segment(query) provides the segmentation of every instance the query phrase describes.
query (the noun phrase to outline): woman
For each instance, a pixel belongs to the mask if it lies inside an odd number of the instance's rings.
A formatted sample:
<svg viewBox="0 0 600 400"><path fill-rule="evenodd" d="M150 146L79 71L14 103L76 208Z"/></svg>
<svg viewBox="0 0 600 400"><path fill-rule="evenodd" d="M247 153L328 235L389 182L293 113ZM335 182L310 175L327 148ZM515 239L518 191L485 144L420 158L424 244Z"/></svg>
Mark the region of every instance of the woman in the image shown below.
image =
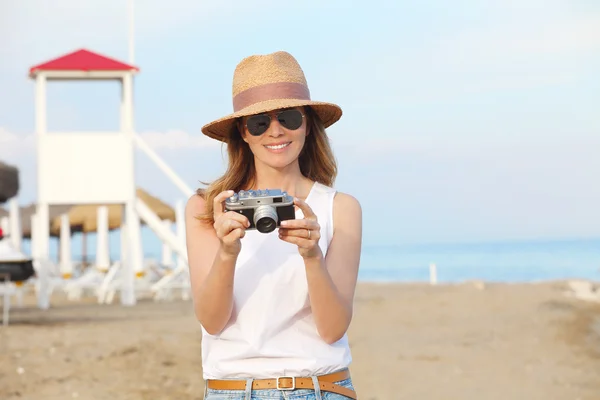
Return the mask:
<svg viewBox="0 0 600 400"><path fill-rule="evenodd" d="M206 125L201 129L207 136L228 143L229 166L224 175L189 199L186 209L186 235L195 313L202 327L203 376L206 381L206 399L250 399L260 395L281 398L292 389L297 399L356 399L348 368L351 358L346 332L351 321L361 247L362 225L361 207L356 199L332 188L337 169L324 129L341 118L342 110L335 104L311 101L303 70L288 52L246 57L237 65L233 79L233 99L234 113ZM242 214L224 210L224 200L241 190L268 189L281 189L294 197L295 219L283 221L278 229L270 233L247 230L251 222Z"/></svg>

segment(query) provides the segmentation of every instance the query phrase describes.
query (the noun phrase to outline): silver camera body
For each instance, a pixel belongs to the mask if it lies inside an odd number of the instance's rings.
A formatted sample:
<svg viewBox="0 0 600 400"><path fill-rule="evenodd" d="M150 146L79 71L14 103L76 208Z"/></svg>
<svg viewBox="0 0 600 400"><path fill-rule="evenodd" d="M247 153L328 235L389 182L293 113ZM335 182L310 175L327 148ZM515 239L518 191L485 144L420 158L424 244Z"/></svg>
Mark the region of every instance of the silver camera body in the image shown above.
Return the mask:
<svg viewBox="0 0 600 400"><path fill-rule="evenodd" d="M251 225L246 230L257 230L262 233L268 233L273 231L280 226L281 221L286 220L295 219L295 208L293 198L284 191L277 189L266 189L262 190L242 190L234 194L225 200L225 209L228 211L234 211L246 216Z"/></svg>

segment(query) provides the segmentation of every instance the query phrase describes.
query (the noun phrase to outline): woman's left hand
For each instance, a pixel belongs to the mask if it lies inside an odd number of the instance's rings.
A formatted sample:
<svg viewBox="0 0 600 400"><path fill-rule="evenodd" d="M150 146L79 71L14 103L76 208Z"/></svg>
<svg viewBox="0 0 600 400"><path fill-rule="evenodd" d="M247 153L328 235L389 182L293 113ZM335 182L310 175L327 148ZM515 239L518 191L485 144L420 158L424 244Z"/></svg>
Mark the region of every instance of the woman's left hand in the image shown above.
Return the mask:
<svg viewBox="0 0 600 400"><path fill-rule="evenodd" d="M306 259L321 257L322 253L318 243L321 236L320 231L320 226L318 222L317 217L307 203L295 197L294 202L302 211L304 215L303 219L286 220L281 222L279 230L279 238L285 241L297 245L301 256Z"/></svg>

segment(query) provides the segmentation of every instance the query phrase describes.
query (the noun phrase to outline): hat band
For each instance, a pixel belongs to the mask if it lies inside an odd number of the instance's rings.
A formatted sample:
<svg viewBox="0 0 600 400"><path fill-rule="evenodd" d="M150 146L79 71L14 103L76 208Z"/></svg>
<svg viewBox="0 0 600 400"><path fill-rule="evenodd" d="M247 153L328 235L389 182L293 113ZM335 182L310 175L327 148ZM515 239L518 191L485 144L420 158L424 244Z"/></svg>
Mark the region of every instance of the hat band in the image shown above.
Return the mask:
<svg viewBox="0 0 600 400"><path fill-rule="evenodd" d="M233 107L235 112L259 102L276 99L287 99L310 100L309 88L302 84L293 82L277 82L275 83L270 83L248 89L234 96L233 101Z"/></svg>

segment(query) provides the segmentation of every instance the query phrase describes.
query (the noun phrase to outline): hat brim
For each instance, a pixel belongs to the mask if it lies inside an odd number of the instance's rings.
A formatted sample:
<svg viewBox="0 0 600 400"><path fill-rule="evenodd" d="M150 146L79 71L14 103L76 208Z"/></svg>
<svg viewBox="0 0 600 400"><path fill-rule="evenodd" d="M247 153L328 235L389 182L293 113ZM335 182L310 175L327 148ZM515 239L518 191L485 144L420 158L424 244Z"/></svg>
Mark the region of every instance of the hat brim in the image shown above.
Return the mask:
<svg viewBox="0 0 600 400"><path fill-rule="evenodd" d="M305 106L310 106L320 118L325 128L330 126L341 118L342 114L342 110L338 105L331 103L306 100L290 99L274 99L257 103L231 114L211 122L201 128L203 134L219 141L227 142L230 134L238 118L251 115L270 111L278 109Z"/></svg>

